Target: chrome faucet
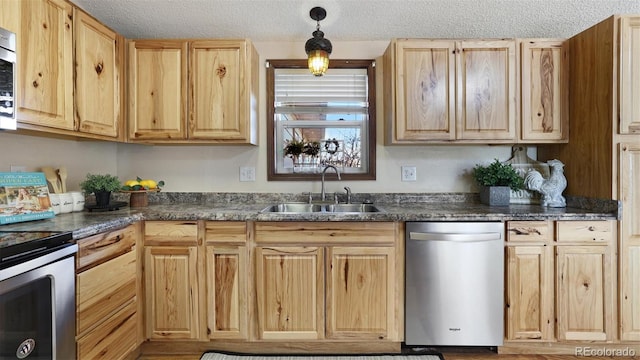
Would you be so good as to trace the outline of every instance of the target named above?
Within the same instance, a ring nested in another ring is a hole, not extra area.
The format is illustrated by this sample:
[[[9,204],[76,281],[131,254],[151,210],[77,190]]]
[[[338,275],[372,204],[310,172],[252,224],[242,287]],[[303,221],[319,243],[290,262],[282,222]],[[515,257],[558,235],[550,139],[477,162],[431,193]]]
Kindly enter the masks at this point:
[[[347,204],[351,204],[351,191],[350,187],[344,187],[344,189],[346,192],[346,202]]]
[[[331,168],[336,172],[339,181],[340,180],[341,180],[340,174],[338,169],[333,165],[326,165],[323,170],[322,172],[321,179],[322,184],[321,191],[321,201],[325,201],[325,174],[328,169]]]

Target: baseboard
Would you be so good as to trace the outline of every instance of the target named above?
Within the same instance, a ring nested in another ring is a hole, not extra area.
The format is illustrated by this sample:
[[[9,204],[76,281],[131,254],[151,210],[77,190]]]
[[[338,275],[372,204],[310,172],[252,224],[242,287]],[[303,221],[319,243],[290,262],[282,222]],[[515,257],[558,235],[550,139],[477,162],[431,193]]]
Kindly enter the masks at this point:
[[[543,342],[509,342],[498,348],[498,354],[544,354],[582,356],[617,356],[624,357],[640,355],[640,342],[618,342],[614,343],[576,342],[569,343]]]

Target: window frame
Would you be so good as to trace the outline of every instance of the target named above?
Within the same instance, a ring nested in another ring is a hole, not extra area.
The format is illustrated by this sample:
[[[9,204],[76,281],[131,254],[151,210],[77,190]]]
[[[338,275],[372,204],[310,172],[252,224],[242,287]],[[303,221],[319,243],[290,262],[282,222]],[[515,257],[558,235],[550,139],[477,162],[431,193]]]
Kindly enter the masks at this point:
[[[308,68],[307,59],[286,59],[284,60],[267,60],[266,78],[267,96],[267,181],[300,181],[319,180],[320,174],[314,173],[277,173],[275,159],[275,139],[276,135],[275,116],[275,69],[288,68],[293,69]],[[368,107],[367,139],[368,145],[367,153],[368,165],[367,171],[362,173],[341,173],[341,180],[376,180],[376,103],[375,60],[335,60],[331,59],[329,68],[357,68],[366,69],[367,73],[369,106]]]

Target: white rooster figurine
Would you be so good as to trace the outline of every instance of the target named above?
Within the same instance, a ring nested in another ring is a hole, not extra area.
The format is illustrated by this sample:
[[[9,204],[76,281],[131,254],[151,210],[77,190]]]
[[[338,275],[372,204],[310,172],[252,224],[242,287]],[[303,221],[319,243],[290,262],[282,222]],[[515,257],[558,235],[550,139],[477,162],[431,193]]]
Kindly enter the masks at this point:
[[[550,175],[548,179],[544,179],[542,175],[538,171],[534,170],[529,171],[525,177],[525,187],[529,190],[533,190],[539,192],[542,196],[541,198],[542,206],[555,207],[566,207],[566,201],[562,194],[568,184],[563,173],[564,164],[560,161],[555,159],[546,161],[550,168]]]

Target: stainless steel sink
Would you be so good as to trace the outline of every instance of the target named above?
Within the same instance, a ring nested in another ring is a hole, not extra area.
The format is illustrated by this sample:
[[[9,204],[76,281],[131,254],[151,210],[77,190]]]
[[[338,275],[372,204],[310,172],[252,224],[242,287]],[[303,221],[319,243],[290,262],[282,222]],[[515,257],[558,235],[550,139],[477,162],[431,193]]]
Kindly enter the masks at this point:
[[[267,207],[260,212],[265,213],[302,213],[319,212],[342,213],[361,213],[384,212],[382,209],[372,204],[319,204],[297,203],[281,203],[273,205]]]
[[[262,210],[263,213],[267,212],[290,213],[300,213],[317,212],[321,212],[323,209],[322,205],[318,204],[298,203],[283,203],[270,206]]]
[[[330,204],[325,206],[326,212],[338,212],[343,213],[347,212],[354,213],[365,213],[378,212],[382,212],[383,210],[372,204]]]

